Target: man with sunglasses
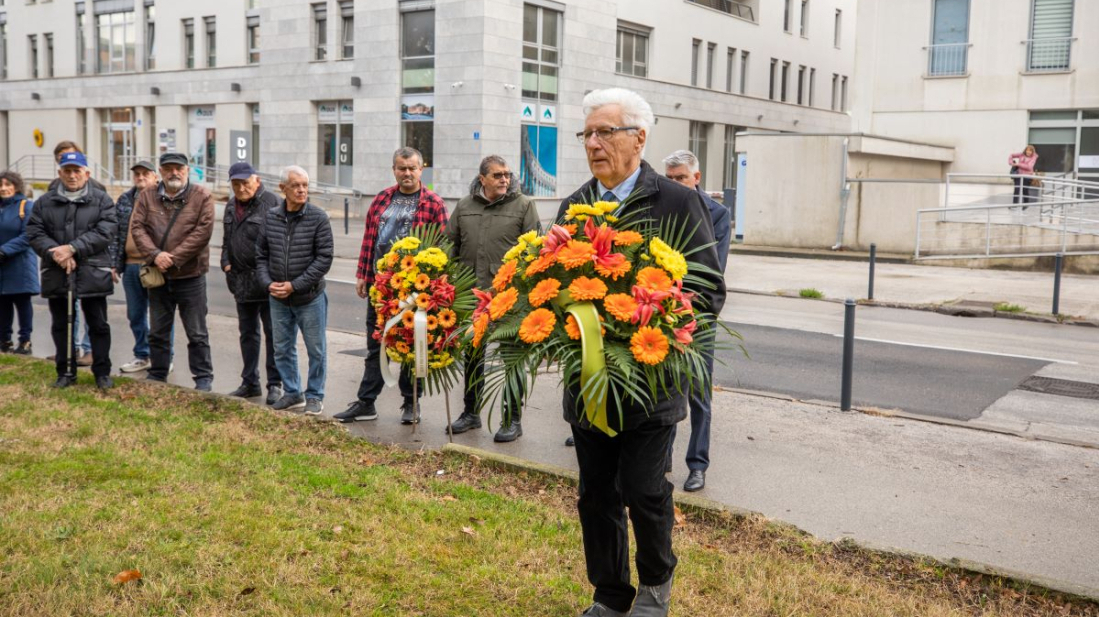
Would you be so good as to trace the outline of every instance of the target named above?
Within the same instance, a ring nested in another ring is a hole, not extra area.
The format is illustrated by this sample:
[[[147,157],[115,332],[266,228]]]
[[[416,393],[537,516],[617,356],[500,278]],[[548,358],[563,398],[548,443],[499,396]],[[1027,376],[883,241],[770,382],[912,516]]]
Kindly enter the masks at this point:
[[[447,233],[454,246],[453,255],[476,272],[477,287],[485,290],[489,289],[507,251],[517,243],[519,235],[539,228],[536,206],[532,198],[521,193],[515,176],[508,168],[506,161],[498,155],[489,155],[481,161],[478,177],[471,182],[469,194],[460,200],[451,218]],[[480,410],[484,362],[483,350],[469,350],[465,363],[464,411],[447,430],[457,434],[481,427]],[[521,401],[504,400],[501,425],[494,438],[495,442],[511,442],[521,436]]]

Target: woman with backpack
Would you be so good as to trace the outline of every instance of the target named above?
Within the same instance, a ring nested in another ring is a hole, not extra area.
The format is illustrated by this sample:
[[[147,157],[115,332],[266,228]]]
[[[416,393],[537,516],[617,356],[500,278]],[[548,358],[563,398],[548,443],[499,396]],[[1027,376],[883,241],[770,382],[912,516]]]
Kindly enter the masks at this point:
[[[29,245],[26,232],[33,204],[25,195],[23,178],[15,172],[7,171],[0,173],[0,352],[28,355],[32,353],[31,335],[33,326],[33,314],[32,297],[40,292],[37,256]],[[19,320],[18,341],[14,345],[11,339],[16,313]]]

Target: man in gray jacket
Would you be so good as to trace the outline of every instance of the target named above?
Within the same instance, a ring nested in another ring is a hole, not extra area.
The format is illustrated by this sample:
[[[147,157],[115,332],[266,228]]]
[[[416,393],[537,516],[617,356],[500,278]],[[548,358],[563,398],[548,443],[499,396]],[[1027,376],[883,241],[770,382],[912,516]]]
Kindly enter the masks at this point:
[[[480,164],[479,175],[471,184],[469,194],[461,199],[452,215],[446,231],[454,246],[454,255],[463,263],[475,271],[479,289],[489,289],[506,253],[523,233],[540,228],[535,203],[530,197],[520,193],[517,180],[502,157],[491,155],[484,158]],[[484,370],[484,350],[470,350],[465,363],[464,412],[447,430],[457,434],[481,427],[479,412]],[[497,442],[512,442],[523,434],[520,421],[522,401],[504,400],[501,426],[493,439]]]

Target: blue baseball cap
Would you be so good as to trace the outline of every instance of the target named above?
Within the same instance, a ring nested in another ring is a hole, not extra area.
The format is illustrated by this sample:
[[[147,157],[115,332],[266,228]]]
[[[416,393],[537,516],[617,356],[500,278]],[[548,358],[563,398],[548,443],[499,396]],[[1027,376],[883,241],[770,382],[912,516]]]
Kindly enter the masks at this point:
[[[229,169],[229,174],[230,180],[247,180],[257,173],[249,163],[245,162],[239,162],[232,165]]]
[[[87,160],[85,155],[80,152],[69,152],[64,154],[63,154],[59,162],[59,167],[74,166],[87,167]]]

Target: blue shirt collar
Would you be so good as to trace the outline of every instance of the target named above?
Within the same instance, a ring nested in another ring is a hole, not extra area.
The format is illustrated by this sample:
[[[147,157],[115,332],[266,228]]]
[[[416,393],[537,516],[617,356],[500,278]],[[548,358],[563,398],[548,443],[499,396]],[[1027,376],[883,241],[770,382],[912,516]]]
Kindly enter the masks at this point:
[[[609,189],[602,184],[601,181],[597,181],[598,198],[601,199],[603,194],[610,190],[615,196],[619,202],[624,201],[633,191],[635,187],[641,171],[641,165],[639,164],[636,170],[616,187]]]

